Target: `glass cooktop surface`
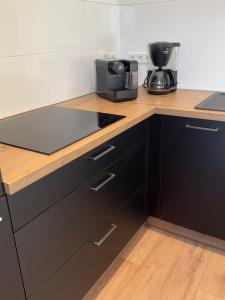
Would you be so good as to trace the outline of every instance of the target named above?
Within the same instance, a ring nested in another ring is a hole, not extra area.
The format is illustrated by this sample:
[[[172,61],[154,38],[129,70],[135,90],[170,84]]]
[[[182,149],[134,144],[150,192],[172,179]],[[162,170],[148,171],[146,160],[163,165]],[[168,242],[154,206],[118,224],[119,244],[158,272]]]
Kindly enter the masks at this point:
[[[81,110],[77,109],[59,107],[55,106],[51,106],[41,109],[29,112],[16,116],[0,120],[0,143],[6,144],[46,154],[51,154],[65,147],[102,129],[126,117],[125,116]]]
[[[195,107],[197,109],[211,110],[218,111],[225,111],[225,93],[223,92],[218,92],[214,93],[210,96]]]

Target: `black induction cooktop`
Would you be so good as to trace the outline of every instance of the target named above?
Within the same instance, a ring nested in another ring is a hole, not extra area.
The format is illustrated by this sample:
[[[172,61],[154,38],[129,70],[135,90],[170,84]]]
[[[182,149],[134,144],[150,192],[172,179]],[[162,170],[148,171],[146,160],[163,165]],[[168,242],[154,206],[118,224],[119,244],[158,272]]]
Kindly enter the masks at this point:
[[[220,111],[225,111],[225,93],[223,92],[218,92],[214,93],[210,96],[195,107],[197,109],[211,110]]]
[[[16,116],[1,120],[0,123],[0,143],[6,144],[46,154],[51,154],[71,144],[96,132],[124,118],[124,116],[74,109],[52,106],[50,106],[45,108],[29,112]]]

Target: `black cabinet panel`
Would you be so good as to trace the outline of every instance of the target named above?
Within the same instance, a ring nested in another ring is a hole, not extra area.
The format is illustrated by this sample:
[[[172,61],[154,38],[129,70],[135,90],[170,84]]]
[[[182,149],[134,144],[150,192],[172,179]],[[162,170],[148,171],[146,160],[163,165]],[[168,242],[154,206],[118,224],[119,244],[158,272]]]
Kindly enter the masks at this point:
[[[24,281],[27,294],[30,295],[34,292],[68,260],[90,237],[105,221],[116,213],[133,195],[145,183],[146,167],[146,142],[131,151],[124,157],[113,165],[93,178],[83,186],[66,197],[40,216],[15,233],[15,235]]]
[[[158,115],[153,115],[148,121],[148,159],[147,168],[148,172],[147,179],[147,214],[152,216],[159,217],[160,215],[160,199],[161,179],[162,145],[162,135],[163,131],[162,122],[162,116]]]
[[[21,276],[16,251],[14,240],[12,232],[12,229],[9,217],[8,209],[5,196],[0,199],[0,299],[9,300],[25,300],[24,290],[23,288]]]
[[[161,216],[163,219],[188,228],[210,235],[220,238],[225,239],[225,224],[224,220],[225,214],[225,186],[224,182],[225,166],[225,123],[184,118],[168,117],[164,117],[164,137],[163,160],[162,192],[161,199]]]
[[[147,128],[147,122],[146,120],[93,150],[87,154],[43,178],[13,195],[9,196],[9,204],[13,225],[14,231],[17,230],[47,209],[55,203],[77,188],[97,173],[111,164],[127,153],[130,149],[146,140]]]
[[[4,189],[2,181],[1,172],[0,173],[0,197],[2,197],[5,193],[4,194]]]
[[[30,298],[32,300],[50,300],[48,299],[60,300],[64,299],[69,300],[80,300],[102,274],[130,239],[145,221],[145,188],[143,187],[129,203],[123,208],[119,214],[113,217],[100,228],[94,235],[59,271]]]

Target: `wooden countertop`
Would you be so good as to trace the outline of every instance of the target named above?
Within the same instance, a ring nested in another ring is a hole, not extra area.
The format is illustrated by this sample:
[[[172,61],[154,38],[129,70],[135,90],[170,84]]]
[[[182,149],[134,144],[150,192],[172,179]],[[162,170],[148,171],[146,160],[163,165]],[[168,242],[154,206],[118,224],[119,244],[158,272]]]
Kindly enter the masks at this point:
[[[18,191],[55,170],[75,159],[101,144],[154,114],[157,113],[162,114],[197,118],[214,120],[225,121],[225,112],[207,111],[193,109],[196,105],[212,94],[212,92],[204,91],[178,90],[176,93],[162,96],[154,96],[147,94],[146,89],[140,88],[138,99],[134,101],[118,103],[114,103],[100,98],[93,94],[74,99],[56,104],[59,106],[89,110],[124,115],[127,117],[118,122],[55,153],[51,155],[46,155],[6,145],[0,144],[0,167],[2,174],[4,184],[7,194],[12,194]]]

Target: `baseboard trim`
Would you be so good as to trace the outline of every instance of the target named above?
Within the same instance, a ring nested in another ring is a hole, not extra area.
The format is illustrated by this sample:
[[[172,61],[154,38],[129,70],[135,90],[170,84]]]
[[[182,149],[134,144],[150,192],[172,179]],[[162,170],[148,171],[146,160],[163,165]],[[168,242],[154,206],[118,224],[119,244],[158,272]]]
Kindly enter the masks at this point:
[[[153,217],[149,217],[147,221],[147,223],[150,227],[154,227],[158,229],[169,233],[194,242],[203,244],[208,247],[219,250],[224,251],[225,251],[225,241],[220,239],[209,236],[189,229],[176,225],[160,219]]]

